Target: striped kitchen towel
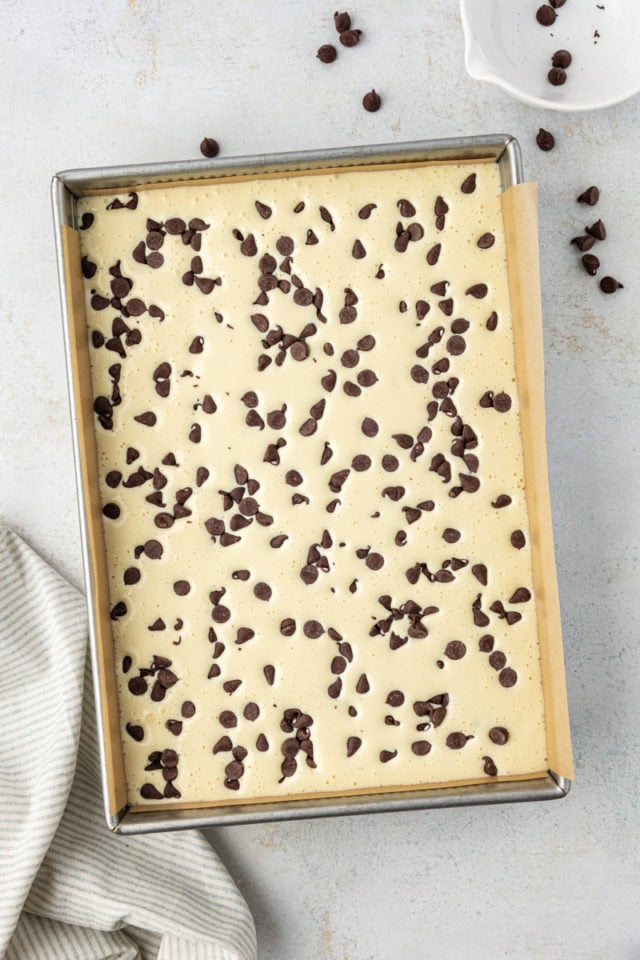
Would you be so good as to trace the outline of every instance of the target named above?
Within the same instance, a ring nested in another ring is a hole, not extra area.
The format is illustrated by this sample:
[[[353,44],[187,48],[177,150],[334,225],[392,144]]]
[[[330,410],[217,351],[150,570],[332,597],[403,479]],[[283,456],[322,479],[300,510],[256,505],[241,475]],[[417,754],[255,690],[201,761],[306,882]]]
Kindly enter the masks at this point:
[[[84,599],[11,531],[0,529],[0,957],[20,960],[256,960],[255,926],[244,900],[204,836],[194,830],[128,838],[111,835],[102,818],[95,716],[87,658],[87,625]]]

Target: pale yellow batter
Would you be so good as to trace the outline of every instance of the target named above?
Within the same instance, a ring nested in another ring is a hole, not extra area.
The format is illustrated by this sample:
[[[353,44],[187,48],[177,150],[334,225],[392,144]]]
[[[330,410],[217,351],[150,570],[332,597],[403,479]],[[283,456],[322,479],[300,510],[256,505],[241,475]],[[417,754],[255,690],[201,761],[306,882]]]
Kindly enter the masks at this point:
[[[495,163],[325,174],[142,191],[138,195],[85,198],[79,204],[94,393],[97,431],[125,760],[130,802],[217,801],[376,788],[529,773],[546,769],[544,718],[498,168]]]

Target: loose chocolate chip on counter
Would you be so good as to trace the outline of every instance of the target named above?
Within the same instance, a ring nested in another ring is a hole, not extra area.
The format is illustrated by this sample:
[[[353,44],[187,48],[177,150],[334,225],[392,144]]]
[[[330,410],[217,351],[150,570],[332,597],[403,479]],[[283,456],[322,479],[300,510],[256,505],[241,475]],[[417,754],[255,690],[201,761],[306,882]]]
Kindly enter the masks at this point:
[[[318,50],[316,56],[321,62],[326,64],[334,62],[337,57],[337,52],[335,47],[331,44],[324,44]]]
[[[553,68],[554,67],[565,69],[570,66],[572,59],[571,53],[565,49],[560,49],[553,54],[551,60]]]
[[[342,45],[349,48],[353,47],[359,43],[362,32],[363,31],[350,29],[341,32],[339,36],[339,40]]]
[[[623,289],[624,285],[611,276],[606,276],[601,279],[599,286],[602,292],[606,294],[611,294],[615,292],[619,289]]]
[[[512,545],[517,549],[522,549],[526,544],[526,539],[524,534],[522,530],[516,530],[511,533],[510,537],[510,541]]]
[[[567,76],[566,72],[562,68],[556,67],[552,67],[549,71],[547,75],[550,84],[557,86],[561,86],[566,82]]]
[[[376,112],[380,109],[382,102],[380,95],[373,89],[363,97],[362,102],[364,109],[370,112]]]
[[[593,206],[598,202],[600,193],[599,188],[593,185],[589,187],[577,197],[577,202]]]
[[[211,159],[217,156],[219,152],[219,146],[217,141],[214,138],[204,137],[200,144],[200,151],[204,157]]]
[[[536,12],[536,19],[538,23],[544,26],[550,26],[554,24],[557,15],[552,7],[546,4],[541,5]]]
[[[585,228],[587,234],[596,239],[602,241],[606,239],[606,229],[603,221],[600,219]]]
[[[587,273],[591,276],[595,276],[600,266],[600,261],[598,257],[592,254],[586,253],[581,258],[582,265]]]
[[[551,151],[555,145],[555,139],[552,133],[540,127],[536,139],[536,143],[540,149],[546,152]]]
[[[562,7],[566,1],[567,0],[549,0],[550,3],[552,7],[557,8]],[[604,9],[604,7],[599,7],[600,9]]]
[[[575,236],[570,242],[578,247],[581,252],[589,251],[595,244],[595,236],[583,235],[585,236]]]
[[[351,18],[348,12],[342,12],[336,11],[334,14],[334,24],[338,33],[342,33],[349,30],[351,27]]]

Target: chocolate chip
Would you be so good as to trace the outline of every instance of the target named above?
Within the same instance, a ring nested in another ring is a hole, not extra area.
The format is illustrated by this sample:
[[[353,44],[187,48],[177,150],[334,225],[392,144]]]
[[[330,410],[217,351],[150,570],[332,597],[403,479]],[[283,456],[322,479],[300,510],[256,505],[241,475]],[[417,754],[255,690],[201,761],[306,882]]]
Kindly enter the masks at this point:
[[[163,552],[163,548],[161,543],[153,538],[145,542],[143,549],[144,554],[150,559],[161,559]]]
[[[501,685],[506,688],[509,688],[513,686],[517,683],[517,674],[515,670],[508,667],[500,671],[498,679]]]
[[[426,258],[428,264],[433,266],[438,262],[441,250],[441,244],[438,243],[431,247],[427,253]]]
[[[367,677],[364,673],[359,676],[356,686],[356,691],[360,694],[364,694],[370,691],[370,685]]]
[[[446,528],[442,535],[443,539],[448,543],[454,543],[458,542],[461,536],[460,532],[453,528]]]
[[[369,203],[360,208],[358,214],[359,218],[363,220],[369,219],[372,211],[377,208],[377,204],[373,203]]]
[[[581,261],[586,272],[591,276],[595,276],[600,266],[600,261],[597,256],[587,253],[582,256]]]
[[[200,151],[204,157],[211,159],[217,156],[219,151],[219,146],[216,140],[212,138],[204,137],[200,144]]]
[[[260,752],[264,752],[268,751],[269,747],[269,743],[264,733],[260,733],[256,741],[256,749]]]
[[[505,667],[506,663],[506,655],[501,651],[497,650],[490,653],[489,660],[490,665],[497,671],[499,671]]]
[[[335,47],[330,44],[324,44],[318,50],[316,56],[323,63],[332,63],[337,58],[337,52]]]
[[[340,33],[339,38],[341,44],[346,47],[353,47],[359,43],[361,32],[360,30],[350,30],[345,30]]]
[[[610,276],[606,276],[601,279],[599,286],[602,292],[606,294],[611,294],[620,289],[624,289],[623,284],[618,281],[614,278]]]
[[[539,24],[546,26],[550,26],[554,24],[557,15],[552,7],[546,4],[541,5],[536,12],[536,18]]]
[[[156,423],[157,419],[156,415],[152,412],[149,411],[134,417],[134,420],[146,426],[153,427]]]
[[[351,18],[348,12],[342,12],[336,11],[334,14],[334,24],[338,34],[347,31],[351,28]]]
[[[510,396],[504,392],[500,392],[493,397],[493,408],[499,412],[504,413],[510,410],[512,403]]]
[[[244,718],[250,721],[254,721],[258,718],[260,714],[260,710],[258,706],[255,702],[249,702],[245,707],[243,713]]]
[[[241,645],[250,640],[255,636],[255,632],[253,629],[245,627],[239,627],[236,633],[236,638],[235,642],[237,645]]]
[[[219,722],[223,728],[229,729],[233,728],[237,726],[237,717],[232,711],[226,710],[220,713],[218,717]]]
[[[232,750],[232,741],[228,736],[224,735],[213,745],[212,752],[215,756],[218,752],[228,752]],[[235,722],[229,725],[231,726],[235,726]]]
[[[394,707],[398,707],[404,705],[405,697],[402,691],[396,690],[392,690],[388,695],[385,701],[387,705]]]
[[[275,679],[275,668],[272,664],[267,664],[263,669],[264,676],[267,682],[272,687]]]
[[[275,549],[280,548],[283,544],[288,538],[288,535],[284,534],[279,534],[281,535],[277,535],[270,540],[270,546]]]
[[[553,54],[551,60],[553,67],[565,69],[571,65],[572,57],[569,51],[565,49],[560,49]]]
[[[462,336],[454,335],[448,339],[446,347],[448,351],[451,355],[458,356],[464,353],[466,349],[466,341]]]
[[[606,229],[603,221],[600,219],[585,228],[587,234],[592,238],[602,241],[606,239]]]
[[[567,76],[566,72],[562,69],[557,67],[552,67],[549,71],[547,75],[550,84],[557,86],[563,85],[566,82]]]
[[[472,173],[462,182],[461,187],[461,192],[464,194],[471,194],[475,191],[476,187],[476,174]]]
[[[362,243],[358,238],[354,242],[352,249],[352,256],[356,259],[363,259],[366,255],[366,251]]]
[[[589,187],[577,197],[577,202],[593,206],[598,202],[600,193],[599,188],[593,185]]]
[[[255,205],[258,212],[262,219],[266,220],[270,218],[272,214],[272,209],[268,205],[256,200]]]
[[[495,241],[495,236],[489,232],[484,234],[479,238],[477,242],[477,246],[481,249],[489,249],[494,245]]]
[[[498,770],[494,762],[490,756],[486,756],[482,758],[483,760],[483,768],[484,772],[487,776],[496,777],[498,774]]]
[[[524,533],[520,530],[516,530],[511,533],[510,540],[511,544],[517,549],[522,549],[526,544],[526,539]]]
[[[551,151],[555,145],[555,139],[552,133],[540,127],[536,139],[536,143],[540,149],[546,152]]]
[[[80,230],[85,230],[90,228],[94,221],[94,214],[87,212],[82,214],[81,223],[79,227]]]
[[[489,737],[492,742],[497,745],[505,745],[509,739],[509,731],[504,727],[494,727],[489,730]]]
[[[148,783],[143,785],[140,789],[140,794],[144,799],[151,800],[162,800],[163,796],[157,789],[154,785]]]
[[[267,602],[271,599],[272,595],[272,589],[267,583],[263,582],[258,582],[254,587],[254,595],[259,599],[263,601]]]
[[[359,749],[362,744],[361,738],[356,736],[350,736],[347,740],[347,751],[346,755],[348,759],[355,754]]]
[[[358,472],[363,472],[367,470],[371,467],[371,458],[364,454],[357,454],[353,459],[351,465],[354,470]]]
[[[324,628],[320,622],[316,620],[307,620],[303,626],[303,632],[309,639],[318,639],[324,632]]]
[[[486,586],[488,581],[487,567],[483,564],[474,564],[472,567],[472,573],[480,583],[484,586]]]
[[[379,755],[380,760],[382,763],[386,763],[390,761],[396,757],[398,753],[397,749],[392,751],[386,750],[382,750]]]
[[[453,732],[447,736],[446,743],[448,748],[456,750],[464,748],[468,739],[472,739],[461,732]]]
[[[379,426],[375,420],[369,417],[365,417],[362,422],[361,429],[364,435],[368,437],[374,437],[378,434],[379,430]]]

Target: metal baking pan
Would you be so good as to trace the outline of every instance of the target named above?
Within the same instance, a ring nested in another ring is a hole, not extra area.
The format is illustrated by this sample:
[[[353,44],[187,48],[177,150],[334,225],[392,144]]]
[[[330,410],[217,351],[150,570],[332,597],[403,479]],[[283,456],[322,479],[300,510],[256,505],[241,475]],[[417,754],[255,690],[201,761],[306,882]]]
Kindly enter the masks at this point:
[[[112,661],[109,620],[101,614],[106,588],[106,562],[99,510],[95,441],[87,438],[87,425],[93,418],[90,385],[83,301],[79,294],[80,265],[70,256],[68,237],[77,230],[76,201],[89,191],[111,189],[115,192],[148,184],[196,181],[241,173],[259,176],[266,173],[311,170],[320,168],[430,161],[488,161],[498,163],[503,191],[524,180],[519,143],[511,136],[497,135],[252,156],[63,171],[52,178],[52,200],[64,329],[86,591],[89,612],[90,642],[100,748],[101,776],[107,825],[114,833],[133,834],[231,824],[456,806],[553,799],[567,796],[571,783],[570,761],[562,774],[551,769],[534,779],[490,782],[466,786],[429,787],[418,791],[381,793],[349,797],[239,804],[227,806],[132,813],[127,802],[118,725],[118,710]]]

